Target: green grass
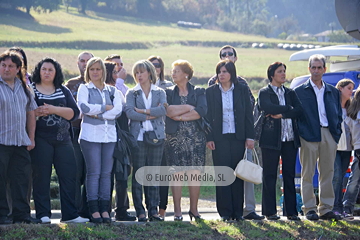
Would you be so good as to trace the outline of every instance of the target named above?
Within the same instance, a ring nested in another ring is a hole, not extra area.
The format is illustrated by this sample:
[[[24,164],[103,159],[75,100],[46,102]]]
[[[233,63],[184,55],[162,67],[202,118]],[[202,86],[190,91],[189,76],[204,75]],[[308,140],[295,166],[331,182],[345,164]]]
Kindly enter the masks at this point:
[[[59,11],[48,13],[39,13],[31,11],[33,19],[28,18],[22,19],[17,16],[3,10],[0,15],[0,39],[1,51],[15,44],[23,47],[29,57],[29,70],[33,69],[36,63],[46,56],[54,57],[60,62],[68,78],[78,74],[76,63],[77,56],[81,51],[88,50],[102,58],[112,53],[119,53],[123,58],[128,74],[131,75],[131,68],[136,61],[147,58],[151,55],[158,55],[162,57],[165,63],[165,73],[170,80],[171,63],[178,59],[186,59],[193,65],[195,72],[193,82],[197,85],[205,85],[208,79],[214,74],[216,64],[219,60],[218,55],[219,47],[226,44],[233,44],[238,49],[238,61],[236,62],[238,74],[243,76],[249,80],[251,88],[258,89],[265,85],[261,80],[266,78],[266,71],[269,64],[275,61],[281,61],[287,64],[287,77],[290,81],[293,77],[308,74],[306,62],[289,62],[288,60],[293,51],[273,48],[267,49],[258,49],[248,48],[250,42],[266,42],[273,46],[282,40],[267,38],[260,36],[248,35],[205,29],[187,29],[177,27],[175,23],[162,22],[158,21],[91,12],[86,16],[79,14],[75,8],[71,8],[68,14],[62,6]]]
[[[146,43],[151,44],[157,42],[157,44],[165,44],[170,42],[189,41],[201,41],[210,42],[214,41],[221,42],[251,42],[255,41],[260,42],[280,42],[280,40],[267,38],[259,36],[248,35],[204,29],[190,29],[177,27],[175,23],[162,22],[158,21],[98,13],[88,11],[86,16],[79,14],[75,8],[69,8],[69,14],[61,6],[60,10],[50,13],[39,13],[31,11],[34,20],[19,21],[18,17],[4,12],[0,17],[0,27],[3,31],[0,32],[0,40],[10,41],[40,42],[81,41],[102,41],[114,43],[140,42],[146,45]]]
[[[330,221],[320,221],[316,222],[306,221],[293,222],[283,221],[247,221],[236,223],[226,223],[219,221],[205,221],[200,223],[178,222],[165,222],[127,225],[121,224],[108,226],[104,225],[95,226],[91,224],[77,225],[66,224],[54,225],[30,225],[18,224],[0,228],[0,238],[5,240],[16,239],[118,239],[285,239],[330,239],[345,240],[358,239],[360,232],[360,222],[350,222],[341,221],[334,223]]]

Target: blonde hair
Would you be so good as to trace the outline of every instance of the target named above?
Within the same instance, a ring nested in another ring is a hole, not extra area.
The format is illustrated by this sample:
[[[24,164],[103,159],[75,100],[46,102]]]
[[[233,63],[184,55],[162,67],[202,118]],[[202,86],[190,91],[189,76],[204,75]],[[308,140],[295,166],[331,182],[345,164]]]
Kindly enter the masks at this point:
[[[172,63],[172,67],[175,68],[173,67],[179,66],[182,71],[187,74],[188,74],[188,81],[192,78],[194,71],[192,65],[186,60],[179,59]]]
[[[155,84],[157,80],[157,77],[155,68],[152,63],[148,60],[140,60],[134,64],[132,71],[133,75],[133,79],[134,78],[136,83],[138,83],[138,81],[136,78],[136,72],[140,72],[147,71],[149,74],[150,79],[150,83]]]
[[[91,80],[89,74],[89,69],[93,64],[98,63],[99,63],[102,70],[103,70],[101,80],[104,84],[106,80],[106,70],[105,65],[102,59],[98,57],[93,57],[89,59],[86,66],[84,79],[86,83],[89,83]]]

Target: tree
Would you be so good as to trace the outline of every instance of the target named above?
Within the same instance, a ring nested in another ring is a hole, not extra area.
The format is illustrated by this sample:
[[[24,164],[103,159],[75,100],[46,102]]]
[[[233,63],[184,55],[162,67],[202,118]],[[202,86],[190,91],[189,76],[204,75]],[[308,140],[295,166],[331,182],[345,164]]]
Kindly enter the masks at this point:
[[[280,20],[280,27],[282,30],[286,35],[287,36],[292,32],[296,32],[298,28],[298,22],[292,14],[291,16],[284,18]]]

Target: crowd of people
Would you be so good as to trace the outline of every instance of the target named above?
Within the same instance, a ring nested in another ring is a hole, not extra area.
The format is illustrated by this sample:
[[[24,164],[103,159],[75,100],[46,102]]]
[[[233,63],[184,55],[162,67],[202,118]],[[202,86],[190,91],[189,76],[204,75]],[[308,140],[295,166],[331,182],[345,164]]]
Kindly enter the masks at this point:
[[[234,169],[247,151],[249,157],[254,147],[256,111],[262,116],[261,133],[258,140],[262,155],[263,176],[262,195],[262,215],[256,214],[254,184],[238,178],[227,186],[216,186],[216,207],[222,221],[261,220],[278,220],[276,197],[276,182],[278,178],[279,159],[282,158],[282,168],[284,195],[284,214],[288,220],[299,220],[294,179],[297,154],[300,148],[301,176],[301,194],[303,202],[303,212],[308,220],[329,220],[352,219],[355,202],[359,191],[360,171],[359,167],[360,143],[359,123],[360,115],[360,89],[351,98],[356,83],[349,79],[342,79],[335,87],[323,81],[322,77],[326,70],[325,56],[315,54],[309,58],[310,79],[294,89],[285,88],[287,66],[281,62],[271,63],[267,70],[268,85],[260,90],[256,101],[245,79],[237,75],[236,67],[237,53],[234,47],[227,45],[219,50],[220,61],[215,66],[216,74],[210,78],[207,90],[189,83],[195,73],[192,64],[185,60],[177,60],[172,63],[172,82],[165,79],[163,59],[156,55],[134,63],[132,74],[136,84],[131,90],[124,84],[127,74],[120,55],[111,54],[103,60],[89,52],[80,52],[77,61],[80,75],[65,82],[60,63],[52,58],[46,57],[36,64],[32,74],[27,73],[27,59],[24,51],[18,47],[14,47],[0,54],[0,224],[21,223],[51,223],[50,183],[53,166],[59,181],[62,222],[69,223],[111,223],[112,193],[115,185],[115,221],[164,221],[168,204],[169,186],[145,185],[137,181],[135,172],[144,167],[170,166],[171,174],[180,180],[186,174],[202,174],[205,165],[206,147],[212,150],[213,166],[224,166]],[[201,184],[188,180],[190,202],[188,214],[191,220],[202,221],[198,206]],[[181,205],[182,184],[171,184],[174,207],[174,221],[183,221]],[[355,156],[346,192],[342,194],[342,181],[350,162],[351,154],[354,149]],[[131,215],[128,211],[130,206],[127,191],[127,181],[132,171],[132,186],[131,190],[136,216]],[[313,178],[316,165],[319,172],[319,204],[314,194]],[[119,141],[132,141],[133,147],[130,153],[119,149]],[[36,218],[30,216],[30,204],[31,193],[35,202]],[[204,123],[211,125],[204,131]]]

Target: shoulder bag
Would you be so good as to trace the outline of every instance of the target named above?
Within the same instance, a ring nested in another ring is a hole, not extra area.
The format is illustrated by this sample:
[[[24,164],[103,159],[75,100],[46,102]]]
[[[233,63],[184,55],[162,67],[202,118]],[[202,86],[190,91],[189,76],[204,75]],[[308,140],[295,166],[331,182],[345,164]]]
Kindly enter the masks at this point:
[[[245,148],[245,151],[243,159],[238,163],[234,173],[237,177],[245,181],[250,182],[255,184],[259,184],[262,183],[262,176],[263,170],[259,163],[259,160],[255,150],[253,148],[253,156],[254,162],[247,160],[247,151]]]

